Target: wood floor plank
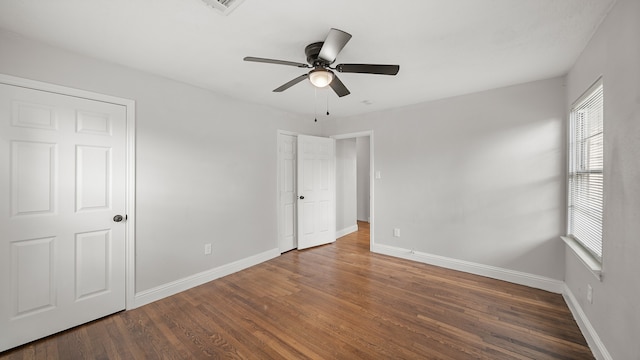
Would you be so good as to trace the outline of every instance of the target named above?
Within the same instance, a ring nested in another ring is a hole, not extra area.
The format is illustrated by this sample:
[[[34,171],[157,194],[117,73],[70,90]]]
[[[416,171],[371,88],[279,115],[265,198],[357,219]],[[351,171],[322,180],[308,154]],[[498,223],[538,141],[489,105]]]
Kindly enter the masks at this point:
[[[277,258],[142,307],[112,315],[0,354],[0,359],[390,359],[594,359],[561,295],[470,274],[371,253],[368,223],[359,223],[359,231],[339,239],[335,243],[307,250],[288,252]]]

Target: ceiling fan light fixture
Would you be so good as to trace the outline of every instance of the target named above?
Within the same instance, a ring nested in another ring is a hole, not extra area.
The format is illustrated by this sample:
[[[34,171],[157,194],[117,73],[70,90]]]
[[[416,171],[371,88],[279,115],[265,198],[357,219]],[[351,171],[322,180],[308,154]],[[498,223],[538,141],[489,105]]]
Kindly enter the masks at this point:
[[[308,76],[311,83],[318,88],[322,88],[328,86],[332,82],[334,78],[334,74],[330,70],[324,69],[315,69],[310,71]]]

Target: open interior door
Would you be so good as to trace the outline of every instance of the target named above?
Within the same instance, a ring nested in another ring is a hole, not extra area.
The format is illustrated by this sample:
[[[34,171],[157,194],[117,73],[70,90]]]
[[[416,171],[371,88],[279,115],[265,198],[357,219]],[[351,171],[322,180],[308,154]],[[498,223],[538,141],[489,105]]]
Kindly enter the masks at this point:
[[[330,243],[335,241],[336,212],[335,207],[335,139],[302,135],[298,135],[297,163],[298,195],[297,205],[298,219],[298,250]]]

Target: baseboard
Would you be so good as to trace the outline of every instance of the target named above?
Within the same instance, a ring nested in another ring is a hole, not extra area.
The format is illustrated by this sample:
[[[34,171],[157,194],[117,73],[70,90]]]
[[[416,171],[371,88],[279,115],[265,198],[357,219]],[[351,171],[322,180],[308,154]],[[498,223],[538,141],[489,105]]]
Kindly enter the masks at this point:
[[[359,231],[358,230],[358,226],[357,224],[352,226],[336,231],[336,239],[342,237],[351,233]]]
[[[280,256],[280,252],[277,248],[227,264],[223,265],[219,267],[195,274],[185,278],[181,279],[147,290],[136,293],[133,308],[145,305],[161,299],[178,293],[230,274],[240,271],[263,262],[274,258]]]
[[[611,360],[613,359],[590,322],[579,303],[577,299],[567,285],[565,283],[564,289],[562,294],[581,331],[594,355],[597,360]]]
[[[558,294],[562,294],[564,290],[564,283],[563,281],[536,275],[472,262],[436,255],[385,245],[375,244],[371,249],[373,252],[406,259],[450,269],[461,271],[491,278],[540,289]]]

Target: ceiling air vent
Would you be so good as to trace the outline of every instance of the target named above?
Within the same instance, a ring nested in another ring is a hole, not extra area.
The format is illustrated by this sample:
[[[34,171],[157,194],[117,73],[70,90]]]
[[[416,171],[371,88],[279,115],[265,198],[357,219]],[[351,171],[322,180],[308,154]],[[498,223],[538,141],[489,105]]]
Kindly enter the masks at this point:
[[[245,0],[202,0],[203,2],[212,7],[220,12],[224,15],[230,14],[235,8],[241,4]]]

